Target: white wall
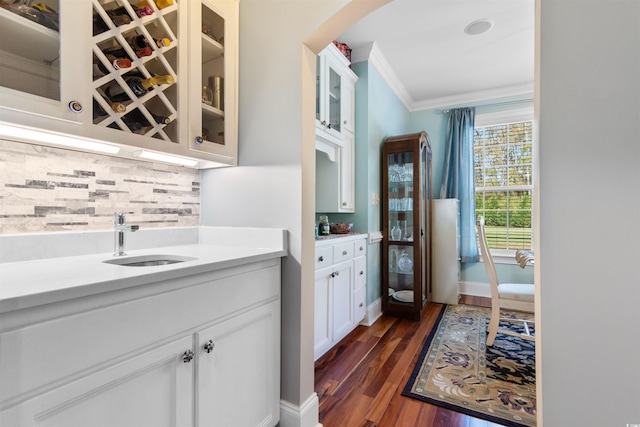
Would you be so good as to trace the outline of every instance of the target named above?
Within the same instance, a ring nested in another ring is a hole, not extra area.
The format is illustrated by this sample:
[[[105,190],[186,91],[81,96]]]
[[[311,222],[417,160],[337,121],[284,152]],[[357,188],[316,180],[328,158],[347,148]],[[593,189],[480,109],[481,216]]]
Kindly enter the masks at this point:
[[[539,214],[536,262],[540,309],[538,314],[541,337],[537,348],[542,375],[538,380],[542,411],[538,426],[622,426],[640,422],[640,126],[640,2],[636,0],[539,0],[541,17],[539,21],[540,37],[538,102],[539,106]]]
[[[285,227],[289,232],[289,257],[283,262],[282,303],[282,399],[294,405],[303,405],[313,393],[314,380],[313,351],[313,269],[315,206],[315,55],[357,19],[361,10],[367,10],[388,0],[360,2],[360,7],[339,11],[349,0],[306,1],[294,0],[241,0],[240,5],[240,32],[239,167],[202,172],[202,199],[201,220],[203,225],[252,226]],[[313,51],[302,47],[305,42]]]
[[[538,325],[542,339],[538,341],[542,419],[545,426],[614,426],[640,422],[639,314],[640,286],[638,263],[640,256],[640,194],[639,91],[640,3],[636,0],[538,0],[541,7],[538,24],[541,34],[538,80],[540,192],[537,220]],[[313,156],[312,127],[313,105],[301,104],[303,80],[307,97],[312,91],[311,66],[301,47],[303,40],[347,1],[242,0],[240,50],[240,168],[203,172],[202,224],[284,226],[290,230],[290,255],[283,268],[283,399],[300,405],[313,391],[312,325],[312,235],[314,188],[309,168],[313,169]],[[366,1],[353,1],[365,8]]]

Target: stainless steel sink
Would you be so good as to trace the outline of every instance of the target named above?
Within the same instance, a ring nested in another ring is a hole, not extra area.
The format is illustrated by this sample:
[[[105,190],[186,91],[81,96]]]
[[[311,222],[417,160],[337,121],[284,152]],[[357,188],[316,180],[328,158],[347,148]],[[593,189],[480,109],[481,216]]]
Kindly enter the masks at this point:
[[[105,263],[123,266],[134,267],[140,267],[159,266],[195,260],[197,258],[190,257],[171,255],[141,255],[143,256],[121,257],[117,257],[102,261]]]

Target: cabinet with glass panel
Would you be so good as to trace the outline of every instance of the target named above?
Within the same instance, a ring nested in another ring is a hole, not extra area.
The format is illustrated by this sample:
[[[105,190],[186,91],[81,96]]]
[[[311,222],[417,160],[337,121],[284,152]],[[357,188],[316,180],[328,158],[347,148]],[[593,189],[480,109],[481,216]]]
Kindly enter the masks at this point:
[[[36,3],[3,5],[0,9],[0,106],[3,122],[20,130],[35,129],[104,142],[115,148],[112,154],[124,157],[136,157],[144,150],[194,158],[193,167],[209,167],[236,164],[237,150],[235,100],[237,45],[237,0],[218,0],[204,3],[175,0],[107,0],[71,1],[46,0]],[[221,83],[219,94],[227,93],[223,102],[220,94],[217,109],[201,103],[201,81],[211,76]],[[206,77],[200,77],[200,67],[189,66],[196,63],[214,62]],[[215,137],[209,137],[203,132],[208,126]],[[202,142],[210,140],[214,143],[213,149]],[[191,123],[197,123],[197,132],[191,128]]]
[[[382,274],[383,278],[382,301],[383,313],[418,320],[423,306],[430,298],[431,290],[431,253],[430,202],[432,197],[431,180],[431,151],[429,137],[425,131],[419,133],[392,137],[386,140],[383,146],[383,165],[382,184],[383,206],[382,216],[383,234]]]

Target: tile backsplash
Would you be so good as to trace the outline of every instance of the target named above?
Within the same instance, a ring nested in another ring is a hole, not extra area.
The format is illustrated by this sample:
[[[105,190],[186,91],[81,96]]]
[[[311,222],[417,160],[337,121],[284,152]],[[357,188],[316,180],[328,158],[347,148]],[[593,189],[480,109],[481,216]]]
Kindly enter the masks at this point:
[[[63,231],[101,230],[113,228],[113,214],[116,210],[133,212],[127,221],[145,228],[196,226],[200,224],[200,171],[176,166],[119,158],[4,140],[0,139],[0,234]]]

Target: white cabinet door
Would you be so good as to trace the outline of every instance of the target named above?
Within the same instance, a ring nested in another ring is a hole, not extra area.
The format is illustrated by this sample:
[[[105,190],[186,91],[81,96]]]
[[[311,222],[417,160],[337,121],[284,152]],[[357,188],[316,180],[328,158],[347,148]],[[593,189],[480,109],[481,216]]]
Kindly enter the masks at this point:
[[[91,1],[60,1],[56,8],[59,13],[59,22],[63,25],[56,30],[55,26],[40,24],[10,11],[10,9],[0,8],[0,109],[4,120],[12,119],[15,111],[28,112],[24,125],[30,125],[37,122],[40,116],[50,117],[76,123],[91,122],[90,83],[90,66],[85,67],[78,64],[91,64],[91,50],[89,45],[91,38]],[[83,106],[82,111],[72,111],[67,107],[74,101]],[[78,82],[87,83],[81,86]],[[87,25],[77,25],[81,22]]]
[[[340,163],[339,203],[338,212],[347,213],[351,213],[355,212],[355,169],[354,154],[355,146],[353,136],[353,134],[346,132],[343,137],[343,146],[341,150]]]
[[[344,83],[342,86],[342,130],[353,133],[355,132],[355,85],[357,78],[354,73],[345,73],[344,78]]]
[[[188,336],[139,354],[133,354],[127,359],[123,354],[123,361],[104,367],[98,367],[94,373],[84,376],[0,412],[0,426],[24,426],[107,427],[120,426],[153,427],[193,425],[193,361],[184,364],[183,357],[184,352],[192,349],[192,337]],[[82,351],[82,345],[77,350]]]
[[[352,294],[353,272],[353,260],[350,260],[334,265],[334,273],[333,282],[331,286],[331,300],[333,309],[332,318],[333,325],[332,329],[333,335],[333,343],[335,343],[349,333],[353,328]]]
[[[201,7],[193,5],[189,11],[190,45],[189,107],[190,115],[188,134],[190,149],[197,152],[210,154],[212,159],[225,164],[237,165],[237,69],[239,8],[237,0],[203,0]]]
[[[279,338],[280,322],[279,302],[273,302],[242,314],[196,333],[197,350],[196,399],[196,426],[267,426],[276,425],[279,415],[280,380],[279,376],[280,352],[280,342]]]
[[[331,287],[333,280],[332,276],[333,272],[333,266],[328,267],[316,270],[314,290],[315,294],[314,303],[314,358],[316,359],[332,346],[332,300]]]

